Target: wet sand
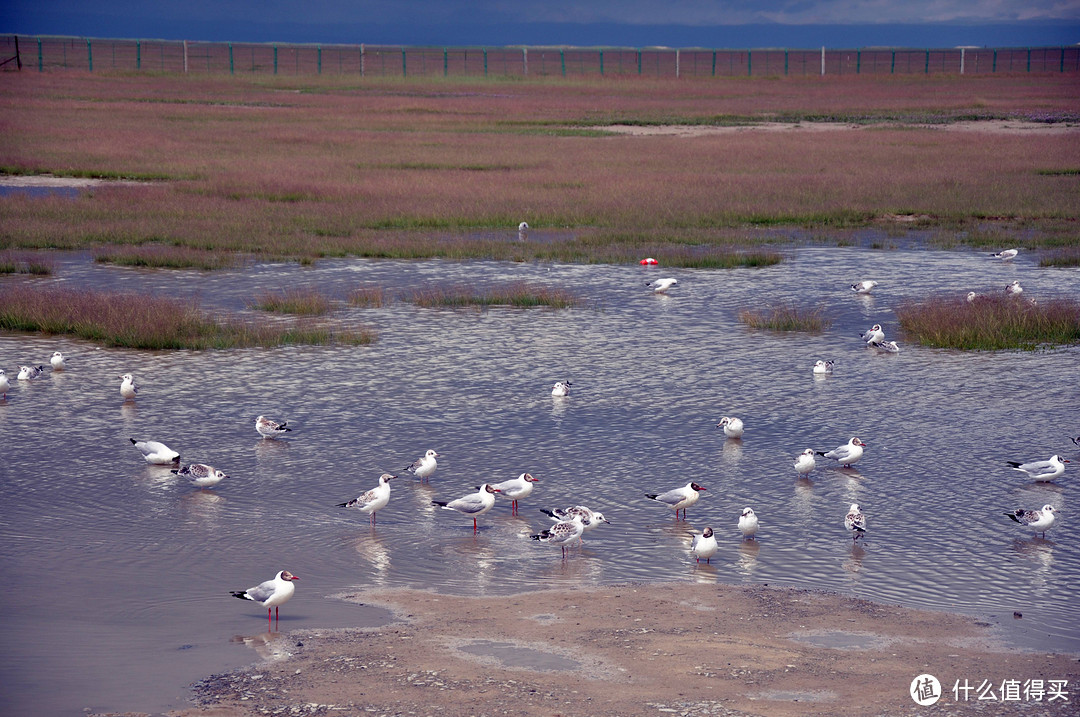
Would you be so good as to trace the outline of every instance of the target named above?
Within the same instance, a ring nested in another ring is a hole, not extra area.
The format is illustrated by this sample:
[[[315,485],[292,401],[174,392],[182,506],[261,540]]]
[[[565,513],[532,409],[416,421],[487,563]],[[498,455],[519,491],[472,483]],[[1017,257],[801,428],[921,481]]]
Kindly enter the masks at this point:
[[[274,636],[257,649],[264,661],[245,669],[208,678],[195,686],[195,707],[173,713],[181,717],[220,717],[238,715],[397,715],[697,715],[920,714],[1075,714],[1080,667],[1076,655],[1041,654],[1012,650],[998,641],[990,624],[966,616],[908,609],[812,590],[696,584],[663,584],[533,592],[507,597],[458,597],[405,589],[341,596],[354,602],[391,608],[396,621],[375,629],[303,630]],[[967,703],[954,699],[953,683],[992,681],[997,694],[1003,679],[1069,680],[1070,701],[977,701],[973,690]],[[934,674],[943,684],[944,697],[932,708],[919,708],[908,694],[911,681],[921,673]]]

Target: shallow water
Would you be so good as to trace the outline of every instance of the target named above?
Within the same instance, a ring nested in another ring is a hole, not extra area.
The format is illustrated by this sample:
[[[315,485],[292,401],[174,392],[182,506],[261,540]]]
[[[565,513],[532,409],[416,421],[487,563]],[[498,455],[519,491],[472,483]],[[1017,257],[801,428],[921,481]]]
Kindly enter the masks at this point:
[[[368,587],[415,586],[478,596],[565,585],[648,581],[753,582],[829,589],[888,603],[965,612],[999,625],[1008,642],[1043,650],[1080,651],[1080,544],[1071,510],[1080,463],[1076,446],[1080,351],[969,353],[904,346],[897,356],[868,351],[856,337],[875,322],[896,337],[895,305],[931,292],[997,291],[1016,277],[1032,297],[1080,296],[1080,270],[1038,268],[1028,255],[1004,265],[979,253],[806,247],[776,267],[719,271],[577,265],[334,260],[307,267],[274,263],[215,273],[139,270],[96,265],[84,253],[59,258],[52,279],[5,279],[199,297],[205,308],[241,312],[253,291],[310,285],[340,299],[359,286],[383,286],[389,296],[431,284],[527,281],[569,289],[585,299],[588,307],[570,310],[438,311],[391,300],[382,308],[341,308],[342,315],[379,331],[375,345],[162,353],[107,349],[61,338],[0,335],[0,364],[16,384],[0,407],[0,491],[5,506],[0,548],[7,584],[2,607],[9,638],[0,665],[9,710],[57,715],[84,709],[161,711],[184,703],[191,680],[257,659],[266,613],[227,595],[288,569],[302,578],[281,616],[282,630],[377,623],[382,613],[327,597]],[[471,519],[430,505],[527,471],[541,479],[516,518],[502,499],[473,535]],[[788,299],[825,307],[834,325],[821,335],[752,332],[737,321],[737,311]],[[558,551],[528,538],[549,523],[538,509],[578,503],[602,510],[608,518],[565,563]],[[164,440],[187,460],[215,464],[231,476],[212,490],[193,490],[165,469],[145,464],[127,438]],[[837,471],[823,458],[809,481],[796,480],[791,461],[804,448],[832,449],[854,434],[870,446],[854,471]],[[333,506],[374,486],[383,471],[402,473],[374,531],[360,513]],[[692,481],[708,488],[684,522],[643,496]],[[1046,458],[1054,452],[1074,461],[1055,484],[1033,484],[1004,461]],[[1046,504],[1060,509],[1059,522],[1043,541],[1018,528],[1002,512]],[[45,363],[55,349],[69,355],[68,369],[28,383],[13,380],[19,363]],[[688,556],[689,532],[710,524],[721,547],[708,566]],[[854,548],[841,523],[851,502],[859,502],[870,521],[866,542]],[[284,440],[260,440],[252,425],[258,413],[286,420],[296,429]],[[430,447],[443,454],[429,485],[400,470]],[[735,526],[744,505],[760,516],[758,540],[743,542]],[[726,440],[715,424],[722,414],[742,417],[747,427],[743,440]],[[134,405],[120,399],[118,373],[133,372],[142,390]],[[643,284],[669,274],[681,280],[669,296],[651,295]],[[817,380],[809,370],[817,358],[836,360],[835,375]],[[855,296],[847,285],[865,277],[881,282],[870,297]],[[561,378],[574,382],[570,398],[553,399],[549,388]]]

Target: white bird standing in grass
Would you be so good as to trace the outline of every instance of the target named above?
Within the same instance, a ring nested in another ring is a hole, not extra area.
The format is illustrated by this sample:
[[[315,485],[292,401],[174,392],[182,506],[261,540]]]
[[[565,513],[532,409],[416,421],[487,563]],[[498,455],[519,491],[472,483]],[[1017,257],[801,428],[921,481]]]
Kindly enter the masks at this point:
[[[1019,250],[1014,248],[991,254],[991,257],[1005,261],[1010,261],[1017,256]]]
[[[147,463],[157,465],[166,465],[180,462],[180,457],[179,453],[164,444],[157,441],[137,441],[133,438],[129,438],[130,442],[142,453]]]
[[[738,527],[744,538],[745,539],[752,539],[758,530],[759,522],[755,513],[750,507],[746,507],[741,514],[738,523]]]
[[[132,374],[129,373],[119,376],[122,382],[119,390],[122,397],[126,400],[134,400],[138,392],[138,387],[135,383]]]
[[[718,546],[712,527],[705,527],[701,535],[694,534],[690,549],[698,564],[702,558],[709,564],[711,557],[717,553]]]
[[[647,287],[652,289],[655,294],[664,293],[671,287],[678,285],[678,280],[670,277],[655,280],[646,284]]]
[[[65,358],[61,351],[56,351],[50,359],[50,363],[54,371],[63,371],[66,367]]]
[[[391,491],[389,481],[397,476],[385,473],[380,476],[378,485],[374,488],[369,490],[352,500],[337,505],[337,507],[356,508],[361,512],[369,516],[371,525],[376,525],[376,512],[388,504]]]
[[[864,280],[851,285],[851,289],[858,294],[869,294],[873,288],[877,286],[879,282],[872,280]]]
[[[198,463],[193,463],[178,469],[170,471],[179,476],[187,478],[191,485],[199,489],[212,487],[228,477],[224,472],[209,465]]]
[[[744,426],[741,419],[734,417],[723,416],[715,427],[722,427],[727,438],[741,438],[744,432]]]
[[[288,571],[284,570],[277,573],[274,579],[266,581],[257,586],[241,591],[230,591],[231,595],[236,598],[254,601],[268,608],[268,629],[270,629],[271,622],[270,617],[270,608],[274,609],[275,618],[278,618],[278,608],[293,596],[296,587],[291,582],[300,579]]]

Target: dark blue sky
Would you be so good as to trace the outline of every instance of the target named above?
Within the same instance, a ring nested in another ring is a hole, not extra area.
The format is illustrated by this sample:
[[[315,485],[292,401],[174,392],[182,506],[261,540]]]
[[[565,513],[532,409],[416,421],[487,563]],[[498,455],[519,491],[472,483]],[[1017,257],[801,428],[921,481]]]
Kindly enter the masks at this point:
[[[912,46],[917,47],[1062,45],[1080,43],[1080,0],[731,0],[397,0],[185,0],[97,0],[8,0],[0,12],[0,32],[39,35],[233,41],[447,45],[536,45],[716,47],[819,47]]]

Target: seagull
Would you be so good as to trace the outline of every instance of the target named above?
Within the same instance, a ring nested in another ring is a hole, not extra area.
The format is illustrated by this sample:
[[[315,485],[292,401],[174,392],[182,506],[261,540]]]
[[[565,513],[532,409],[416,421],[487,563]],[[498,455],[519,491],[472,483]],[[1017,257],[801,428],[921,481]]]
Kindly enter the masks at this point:
[[[834,361],[817,360],[813,367],[813,374],[818,375],[831,375],[833,372]]]
[[[388,504],[391,491],[389,481],[397,476],[385,473],[379,477],[378,486],[345,503],[337,504],[337,507],[356,508],[365,514],[370,516],[370,521],[373,526],[376,522],[376,512]]]
[[[0,370],[0,394],[2,394],[4,399],[6,399],[6,394],[10,387],[10,382],[5,373],[1,368]]]
[[[695,533],[689,550],[695,555],[696,562],[700,563],[700,559],[705,559],[708,565],[711,558],[718,550],[718,547],[712,527],[706,527],[700,536]]]
[[[519,239],[525,239],[527,236],[529,228],[530,228],[527,222],[521,221],[518,226]]]
[[[853,542],[858,540],[858,538],[864,535],[866,531],[867,521],[858,504],[853,503],[850,507],[849,511],[844,520],[845,527],[852,533]]]
[[[1017,509],[1010,513],[1004,513],[1014,521],[1033,530],[1036,534],[1041,533],[1045,539],[1045,532],[1055,523],[1055,508],[1049,504],[1045,504],[1041,510],[1031,510]]]
[[[511,500],[512,515],[518,515],[518,500],[528,496],[534,489],[534,483],[540,481],[527,472],[519,475],[518,478],[505,481],[493,485],[501,494]]]
[[[122,382],[120,388],[120,395],[126,400],[133,400],[138,392],[138,387],[134,382],[133,376],[130,373],[119,376]]]
[[[868,344],[884,342],[884,334],[882,328],[879,324],[875,324],[872,328],[863,333],[860,337],[865,342]]]
[[[274,579],[266,581],[257,586],[241,591],[229,591],[233,597],[257,602],[268,609],[268,631],[270,628],[270,608],[274,608],[275,618],[278,618],[278,608],[293,596],[296,587],[291,582],[300,579],[286,570],[279,571]]]
[[[192,486],[199,488],[208,488],[214,486],[222,480],[229,477],[222,471],[206,464],[197,463],[193,463],[178,469],[170,471],[178,476],[182,476],[188,479]]]
[[[872,280],[864,280],[851,285],[851,289],[858,294],[869,294],[873,288],[877,286],[879,282]]]
[[[741,438],[744,432],[743,421],[738,418],[725,416],[721,418],[716,427],[723,427],[725,435],[730,438]]]
[[[969,291],[967,295],[966,294],[966,299],[967,303],[974,303],[978,297],[978,294],[974,291]]]
[[[50,359],[50,363],[54,371],[62,371],[66,368],[65,359],[61,351],[56,351]]]
[[[1080,446],[1080,436],[1070,439],[1078,446]],[[2,376],[3,372],[1,370],[0,372],[0,376]]]
[[[552,510],[541,509],[541,511],[556,521],[565,521],[573,519],[576,516],[580,516],[584,525],[584,532],[588,532],[595,528],[602,523],[611,524],[601,512],[593,511],[585,506],[576,506]]]
[[[683,520],[686,516],[685,509],[697,501],[699,497],[699,492],[707,490],[695,482],[691,482],[683,487],[670,490],[662,494],[646,494],[646,497],[666,505],[675,510],[676,520],[678,520],[678,510],[683,509]]]
[[[794,464],[794,468],[798,474],[803,476],[813,471],[816,466],[816,461],[814,457],[815,453],[814,449],[807,448],[795,458]]]
[[[131,443],[143,454],[147,464],[166,465],[174,463],[179,464],[180,460],[179,454],[164,444],[156,441],[137,441],[133,438],[130,438]]]
[[[759,522],[755,512],[749,507],[745,507],[740,517],[738,523],[738,527],[745,539],[752,539],[756,533],[758,528]]]
[[[1005,291],[1006,295],[1011,296],[1017,296],[1023,292],[1023,290],[1018,281],[1014,280],[1013,282],[1005,287]]]
[[[562,397],[568,396],[570,392],[571,382],[567,380],[568,381],[562,381],[555,383],[551,392],[551,396]]]
[[[454,510],[473,517],[474,523],[474,533],[478,530],[476,518],[491,509],[495,502],[495,494],[500,490],[489,484],[484,484],[476,492],[448,502],[440,501],[432,501],[433,504],[449,510]]]
[[[847,444],[838,447],[830,451],[826,452],[816,451],[817,455],[837,460],[841,466],[849,466],[857,461],[862,457],[864,448],[866,444],[856,437],[852,437]]]
[[[287,421],[278,422],[274,420],[269,419],[262,415],[256,417],[255,426],[256,431],[264,438],[273,438],[284,433],[293,430],[287,427]]]
[[[900,349],[898,345],[895,341],[883,341],[881,342],[875,342],[867,344],[870,346],[886,353],[899,353]]]
[[[652,282],[646,283],[646,287],[653,289],[653,293],[664,293],[670,288],[678,284],[678,280],[674,278],[667,278],[658,279]]]
[[[1061,458],[1056,454],[1047,460],[1022,463],[1010,461],[1006,462],[1014,469],[1026,473],[1028,477],[1036,481],[1045,482],[1051,481],[1063,474],[1065,470],[1065,463],[1072,462]]]
[[[561,521],[531,537],[534,540],[560,546],[565,559],[568,546],[576,540],[580,539],[585,527],[581,515],[575,515],[571,520]]]
[[[1018,253],[1018,249],[1010,249],[999,252],[991,254],[991,257],[1005,261],[1009,261],[1016,257]]]
[[[17,376],[17,380],[32,380],[41,376],[44,371],[44,367],[42,366],[33,367],[24,365],[20,366],[20,370]]]
[[[428,449],[424,456],[418,459],[404,469],[413,474],[422,481],[426,481],[434,472],[437,466],[436,458],[441,455],[432,449]]]

